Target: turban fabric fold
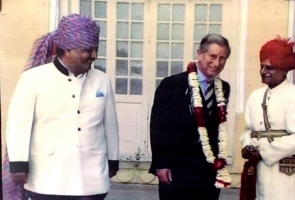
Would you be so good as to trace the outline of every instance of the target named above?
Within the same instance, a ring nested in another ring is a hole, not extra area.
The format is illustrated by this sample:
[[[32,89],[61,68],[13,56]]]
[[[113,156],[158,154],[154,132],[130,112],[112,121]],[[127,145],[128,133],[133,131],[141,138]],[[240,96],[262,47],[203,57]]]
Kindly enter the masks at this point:
[[[32,50],[27,61],[25,65],[25,70],[44,64],[51,62],[56,55],[55,51],[56,47],[66,50],[76,49],[79,48],[83,49],[98,48],[100,28],[95,21],[90,18],[86,16],[75,14],[71,14],[62,18],[59,24],[58,29],[45,35],[38,39],[34,42]]]
[[[54,39],[54,41],[58,47],[62,49],[67,50],[79,48],[97,48],[97,47],[99,40],[99,35],[100,29],[98,25],[91,19],[90,18],[81,16],[81,15],[74,14],[67,17],[63,17],[59,24],[58,28],[56,31],[56,35]]]
[[[289,39],[282,39],[279,37],[275,39],[269,41],[263,45],[260,51],[260,62],[262,62],[268,59],[273,67],[281,69],[285,71],[287,71],[295,69],[295,53],[293,52],[293,48],[295,44],[294,42],[289,42]]]

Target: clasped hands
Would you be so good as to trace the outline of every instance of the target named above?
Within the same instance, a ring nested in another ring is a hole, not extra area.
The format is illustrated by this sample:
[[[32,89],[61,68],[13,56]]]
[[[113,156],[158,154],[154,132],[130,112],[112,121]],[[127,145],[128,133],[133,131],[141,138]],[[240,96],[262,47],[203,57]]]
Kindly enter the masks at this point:
[[[256,164],[261,160],[262,160],[261,154],[259,153],[259,149],[256,147],[252,145],[247,145],[242,149],[241,154],[242,152],[242,157],[245,159],[250,159],[248,160],[254,164]]]

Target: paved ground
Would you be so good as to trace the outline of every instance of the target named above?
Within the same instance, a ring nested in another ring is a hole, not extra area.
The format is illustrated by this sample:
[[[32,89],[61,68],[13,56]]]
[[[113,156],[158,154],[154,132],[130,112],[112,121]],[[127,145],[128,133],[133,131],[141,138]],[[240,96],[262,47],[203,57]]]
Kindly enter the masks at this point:
[[[112,183],[110,192],[107,196],[106,200],[157,200],[158,198],[158,194],[157,185],[152,185],[132,184],[128,184]],[[239,189],[223,189],[220,196],[219,200],[238,200],[239,198]]]

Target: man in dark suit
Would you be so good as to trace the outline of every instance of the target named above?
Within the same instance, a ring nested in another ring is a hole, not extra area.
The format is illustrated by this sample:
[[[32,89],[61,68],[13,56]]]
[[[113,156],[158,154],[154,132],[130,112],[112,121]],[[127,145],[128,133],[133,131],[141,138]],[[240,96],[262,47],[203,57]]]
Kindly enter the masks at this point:
[[[152,161],[150,172],[159,178],[159,196],[161,200],[182,199],[218,200],[221,187],[227,187],[230,183],[228,172],[224,168],[226,164],[225,157],[225,153],[226,141],[223,140],[226,133],[224,129],[224,123],[226,120],[226,107],[230,92],[230,87],[228,83],[218,78],[219,73],[223,70],[230,53],[230,47],[227,39],[220,35],[212,34],[208,34],[202,39],[199,50],[197,52],[198,62],[188,64],[188,71],[179,74],[164,78],[156,91],[151,115],[150,130],[152,157]]]

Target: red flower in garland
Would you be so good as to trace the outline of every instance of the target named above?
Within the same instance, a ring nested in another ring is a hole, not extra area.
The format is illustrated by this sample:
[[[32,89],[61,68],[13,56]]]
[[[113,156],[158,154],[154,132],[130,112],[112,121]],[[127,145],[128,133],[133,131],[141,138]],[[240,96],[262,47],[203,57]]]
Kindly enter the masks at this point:
[[[192,62],[190,62],[187,67],[187,72],[189,73],[196,72],[196,63]]]
[[[196,118],[196,122],[198,126],[199,127],[205,127],[206,125],[206,121],[204,117],[196,117],[195,120]],[[196,116],[204,116],[204,112],[203,107],[194,107],[195,115]]]
[[[214,166],[214,169],[219,170],[223,168],[227,165],[226,160],[223,158],[219,158],[215,159],[213,166]]]
[[[227,118],[226,117],[227,112],[226,109],[226,105],[223,105],[218,107],[219,111],[218,115],[219,119],[220,124],[221,123],[226,122]]]

